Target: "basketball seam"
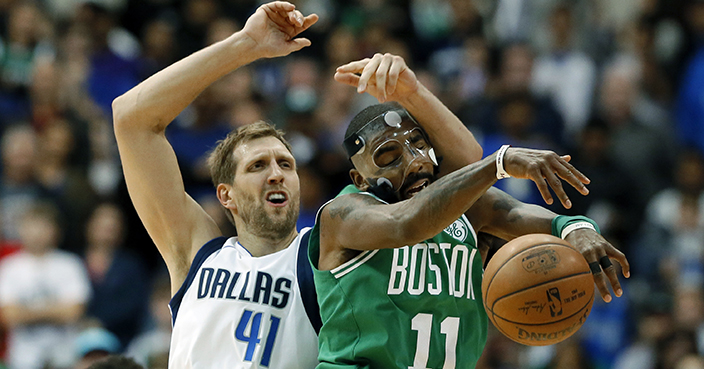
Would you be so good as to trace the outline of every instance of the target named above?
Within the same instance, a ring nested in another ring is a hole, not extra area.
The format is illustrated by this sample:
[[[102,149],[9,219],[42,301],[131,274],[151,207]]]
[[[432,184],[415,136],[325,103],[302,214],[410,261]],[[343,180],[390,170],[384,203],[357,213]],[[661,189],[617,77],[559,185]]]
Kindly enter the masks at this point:
[[[578,310],[574,313],[569,316],[563,318],[559,320],[546,323],[524,323],[508,320],[497,315],[492,312],[492,314],[495,318],[497,317],[506,322],[514,324],[518,324],[524,326],[541,326],[548,325],[561,322],[569,319],[583,311],[585,307],[587,307],[593,302],[594,296],[593,292],[589,301]]]

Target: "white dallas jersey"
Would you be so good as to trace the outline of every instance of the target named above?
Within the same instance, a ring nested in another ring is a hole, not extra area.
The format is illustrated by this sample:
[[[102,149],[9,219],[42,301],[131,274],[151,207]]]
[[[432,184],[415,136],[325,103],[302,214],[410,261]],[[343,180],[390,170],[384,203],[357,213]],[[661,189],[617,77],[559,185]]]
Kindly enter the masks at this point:
[[[185,282],[170,302],[173,328],[169,359],[169,368],[220,369],[261,368],[312,369],[317,365],[318,345],[317,332],[320,321],[310,265],[307,258],[308,235],[310,228],[305,228],[286,249],[260,257],[253,257],[235,238],[217,238],[205,244],[198,252],[194,259]]]

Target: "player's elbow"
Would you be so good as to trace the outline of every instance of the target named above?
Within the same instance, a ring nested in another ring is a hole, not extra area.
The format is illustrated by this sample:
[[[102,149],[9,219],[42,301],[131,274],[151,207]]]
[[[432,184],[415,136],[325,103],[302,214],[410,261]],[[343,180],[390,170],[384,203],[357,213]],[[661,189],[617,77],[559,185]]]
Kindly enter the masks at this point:
[[[119,96],[112,101],[112,105],[113,125],[116,130],[121,127],[125,125],[128,120],[127,117],[128,115],[127,110],[127,101],[125,101],[129,98],[124,95]]]

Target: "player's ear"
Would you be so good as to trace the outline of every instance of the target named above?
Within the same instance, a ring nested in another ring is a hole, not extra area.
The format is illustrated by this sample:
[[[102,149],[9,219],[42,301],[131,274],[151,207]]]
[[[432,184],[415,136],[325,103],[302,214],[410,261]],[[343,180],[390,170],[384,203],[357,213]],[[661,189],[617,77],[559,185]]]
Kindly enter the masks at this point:
[[[233,193],[231,185],[221,183],[216,186],[216,194],[218,199],[222,206],[233,211],[237,212],[236,204],[232,195]]]
[[[353,168],[354,169],[351,169],[349,173],[354,185],[361,191],[365,191],[369,188],[369,184],[359,172],[359,171]]]

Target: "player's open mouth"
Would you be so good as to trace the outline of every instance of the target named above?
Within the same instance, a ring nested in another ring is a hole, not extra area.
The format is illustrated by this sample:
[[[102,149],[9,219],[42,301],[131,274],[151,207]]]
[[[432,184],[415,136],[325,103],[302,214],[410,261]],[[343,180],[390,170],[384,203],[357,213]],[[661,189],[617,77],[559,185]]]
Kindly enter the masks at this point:
[[[281,191],[277,191],[273,192],[269,192],[266,196],[266,199],[269,204],[276,207],[280,207],[285,206],[288,202],[288,197],[286,193]]]
[[[425,178],[418,181],[411,186],[407,191],[408,198],[413,196],[428,186],[430,183],[429,179]]]

